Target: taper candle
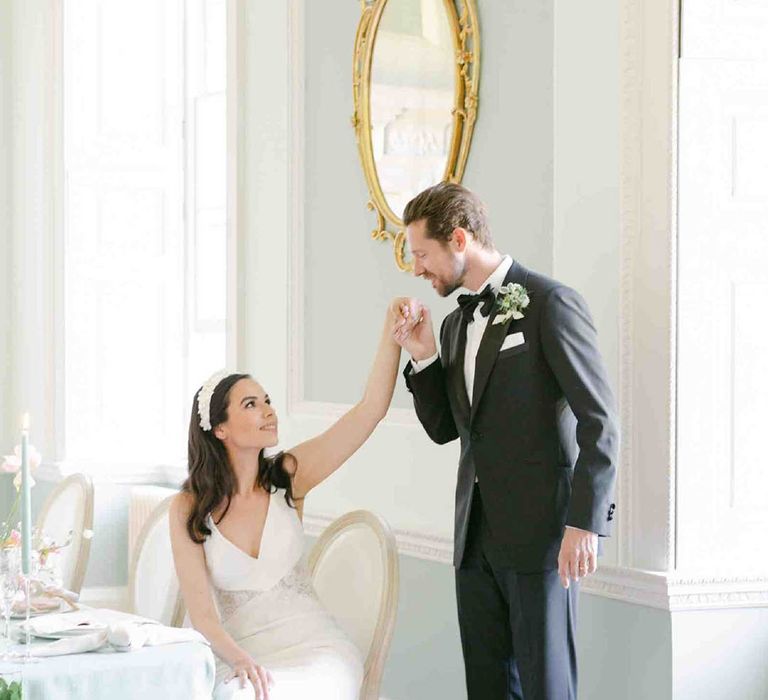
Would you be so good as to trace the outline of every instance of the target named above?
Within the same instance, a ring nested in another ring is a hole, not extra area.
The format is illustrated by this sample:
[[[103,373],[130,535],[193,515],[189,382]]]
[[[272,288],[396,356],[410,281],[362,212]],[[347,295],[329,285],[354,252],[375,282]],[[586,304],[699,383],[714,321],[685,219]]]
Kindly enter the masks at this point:
[[[31,520],[31,487],[29,457],[29,428],[30,422],[29,413],[24,413],[22,420],[21,451],[21,472],[22,476],[21,493],[21,535],[22,557],[22,571],[25,576],[30,574],[32,529]]]

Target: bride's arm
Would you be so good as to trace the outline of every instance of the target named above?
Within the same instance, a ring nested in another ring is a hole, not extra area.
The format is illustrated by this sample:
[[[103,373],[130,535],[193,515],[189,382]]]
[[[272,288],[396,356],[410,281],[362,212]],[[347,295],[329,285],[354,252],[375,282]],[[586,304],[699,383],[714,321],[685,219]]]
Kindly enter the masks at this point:
[[[293,479],[294,496],[300,498],[334,472],[363,444],[386,414],[391,401],[398,372],[401,348],[394,338],[395,325],[401,321],[399,312],[400,304],[407,303],[407,299],[398,298],[393,301],[388,308],[377,352],[362,399],[324,433],[298,445],[288,451],[296,460],[296,469]]]
[[[191,506],[191,495],[179,492],[172,500],[169,515],[170,534],[174,561],[183,599],[193,627],[209,641],[215,654],[242,676],[242,671],[255,686],[263,681],[267,684],[267,671],[255,664],[248,653],[242,649],[224,629],[215,607],[209,584],[205,558],[202,544],[195,543],[189,536],[186,525]]]

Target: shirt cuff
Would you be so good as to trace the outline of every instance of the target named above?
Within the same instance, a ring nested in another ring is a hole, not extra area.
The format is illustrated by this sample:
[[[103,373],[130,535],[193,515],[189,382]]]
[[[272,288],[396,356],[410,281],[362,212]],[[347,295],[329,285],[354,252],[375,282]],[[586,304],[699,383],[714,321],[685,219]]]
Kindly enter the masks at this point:
[[[420,361],[411,358],[411,365],[412,369],[411,373],[415,374],[424,369],[430,365],[439,358],[439,353],[436,353],[430,357]]]

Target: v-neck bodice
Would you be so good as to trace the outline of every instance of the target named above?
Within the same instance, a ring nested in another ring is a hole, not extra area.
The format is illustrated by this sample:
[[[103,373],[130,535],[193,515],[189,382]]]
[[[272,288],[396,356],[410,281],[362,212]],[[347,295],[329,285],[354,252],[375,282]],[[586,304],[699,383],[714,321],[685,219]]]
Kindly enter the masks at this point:
[[[270,495],[270,501],[262,531],[258,557],[254,557],[241,549],[220,532],[209,513],[207,522],[212,534],[203,543],[208,571],[213,585],[221,590],[255,590],[262,591],[270,589],[294,567],[302,556],[303,548],[303,529],[296,511],[286,503],[284,490],[280,489]]]
[[[208,524],[209,528],[240,553],[252,560],[258,560],[261,556],[262,548],[269,523],[272,498],[271,492],[268,496],[267,505],[258,548],[258,554],[254,556],[243,550],[219,530],[214,519],[212,514],[208,514]]]

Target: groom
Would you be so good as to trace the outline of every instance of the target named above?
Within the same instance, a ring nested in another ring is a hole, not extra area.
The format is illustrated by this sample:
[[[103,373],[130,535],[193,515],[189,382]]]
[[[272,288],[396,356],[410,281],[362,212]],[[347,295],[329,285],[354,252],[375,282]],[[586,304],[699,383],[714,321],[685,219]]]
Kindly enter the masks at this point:
[[[526,268],[494,248],[481,200],[458,184],[441,183],[422,192],[408,204],[403,215],[416,276],[425,278],[443,298],[462,286],[476,293],[459,295],[458,306],[441,323],[439,354],[428,309],[412,299],[394,336],[412,358],[403,372],[419,419],[431,439],[440,444],[461,438],[455,505],[454,561],[459,622],[469,700],[576,700],[575,611],[578,579],[595,571],[599,537],[609,536],[615,508],[612,502],[619,436],[614,401],[597,345],[596,332],[584,300],[573,289]]]

